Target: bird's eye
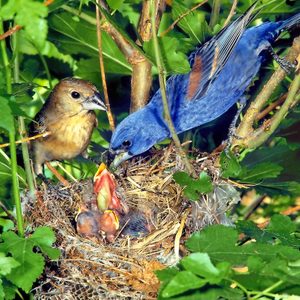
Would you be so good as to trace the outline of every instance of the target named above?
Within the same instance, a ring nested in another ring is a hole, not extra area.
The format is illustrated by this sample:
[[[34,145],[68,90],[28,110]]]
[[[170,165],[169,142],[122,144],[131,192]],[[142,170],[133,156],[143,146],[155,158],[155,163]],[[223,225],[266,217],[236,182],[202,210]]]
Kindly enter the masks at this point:
[[[122,145],[125,149],[126,148],[130,147],[132,143],[130,142],[132,141],[126,140],[124,141],[123,141]]]
[[[79,93],[75,91],[74,90],[71,94],[72,98],[77,99],[81,98],[80,97],[80,93]]]

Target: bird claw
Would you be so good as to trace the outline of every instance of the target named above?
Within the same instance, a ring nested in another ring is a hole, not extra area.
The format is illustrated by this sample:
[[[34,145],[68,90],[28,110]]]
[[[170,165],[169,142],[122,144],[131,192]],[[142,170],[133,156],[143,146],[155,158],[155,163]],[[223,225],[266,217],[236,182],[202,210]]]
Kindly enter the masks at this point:
[[[297,68],[296,64],[292,63],[288,61],[284,58],[281,58],[274,50],[270,45],[269,50],[269,51],[274,60],[278,63],[283,70],[288,74],[292,71],[296,69]]]
[[[52,183],[50,179],[46,177],[42,174],[38,174],[37,176],[37,180],[38,179],[43,182],[46,186],[48,186]]]

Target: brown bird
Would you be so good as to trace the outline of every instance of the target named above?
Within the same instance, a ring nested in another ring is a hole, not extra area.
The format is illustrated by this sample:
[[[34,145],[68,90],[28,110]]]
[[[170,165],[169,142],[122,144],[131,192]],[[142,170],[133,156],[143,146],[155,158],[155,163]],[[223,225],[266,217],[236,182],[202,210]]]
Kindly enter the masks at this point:
[[[36,174],[42,174],[42,165],[47,161],[70,159],[75,157],[85,151],[90,141],[93,129],[97,126],[97,119],[93,110],[97,109],[102,110],[106,110],[105,104],[101,100],[100,95],[96,87],[89,82],[83,80],[72,78],[67,78],[60,81],[55,87],[41,110],[36,116],[31,125],[30,131],[30,135],[43,134],[41,133],[50,132],[48,136],[34,140],[32,144],[34,167]]]

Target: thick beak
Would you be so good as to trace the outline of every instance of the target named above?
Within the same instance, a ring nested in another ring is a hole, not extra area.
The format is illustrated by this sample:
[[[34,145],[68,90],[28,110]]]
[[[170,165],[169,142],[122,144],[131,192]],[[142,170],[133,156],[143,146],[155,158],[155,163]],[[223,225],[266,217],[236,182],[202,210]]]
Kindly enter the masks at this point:
[[[115,152],[114,153],[115,157],[111,165],[113,168],[117,168],[122,162],[127,160],[132,157],[134,156],[128,153],[130,152],[124,152],[123,150],[119,150]]]
[[[106,111],[107,109],[104,103],[101,99],[101,97],[99,93],[97,92],[95,92],[92,96],[86,99],[82,104],[84,109],[89,110],[96,110],[94,109],[102,110]]]

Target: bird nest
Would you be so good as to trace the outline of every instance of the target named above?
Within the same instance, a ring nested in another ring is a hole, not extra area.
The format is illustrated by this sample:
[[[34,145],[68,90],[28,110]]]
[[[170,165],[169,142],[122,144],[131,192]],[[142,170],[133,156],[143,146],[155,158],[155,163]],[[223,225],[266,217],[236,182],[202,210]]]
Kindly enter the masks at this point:
[[[113,243],[109,243],[104,240],[83,238],[76,233],[75,217],[83,201],[92,196],[93,190],[91,181],[87,180],[72,184],[71,188],[66,188],[59,184],[41,185],[36,203],[27,203],[25,208],[27,221],[33,228],[40,226],[49,226],[55,231],[57,239],[55,246],[61,250],[61,255],[58,261],[47,261],[44,273],[33,290],[36,299],[156,299],[159,286],[159,282],[154,272],[176,263],[187,251],[184,246],[184,241],[190,236],[193,231],[209,224],[223,222],[225,212],[231,205],[239,200],[239,195],[234,188],[221,180],[213,156],[208,157],[202,154],[196,154],[193,164],[199,174],[201,170],[205,170],[211,175],[215,187],[212,193],[203,197],[194,205],[185,198],[181,187],[175,183],[172,177],[175,172],[183,169],[183,165],[173,148],[157,151],[147,158],[137,159],[127,163],[116,177],[119,193],[128,206],[130,210],[139,211],[149,216],[152,230],[149,234],[137,238],[129,235],[122,235],[122,228]]]

